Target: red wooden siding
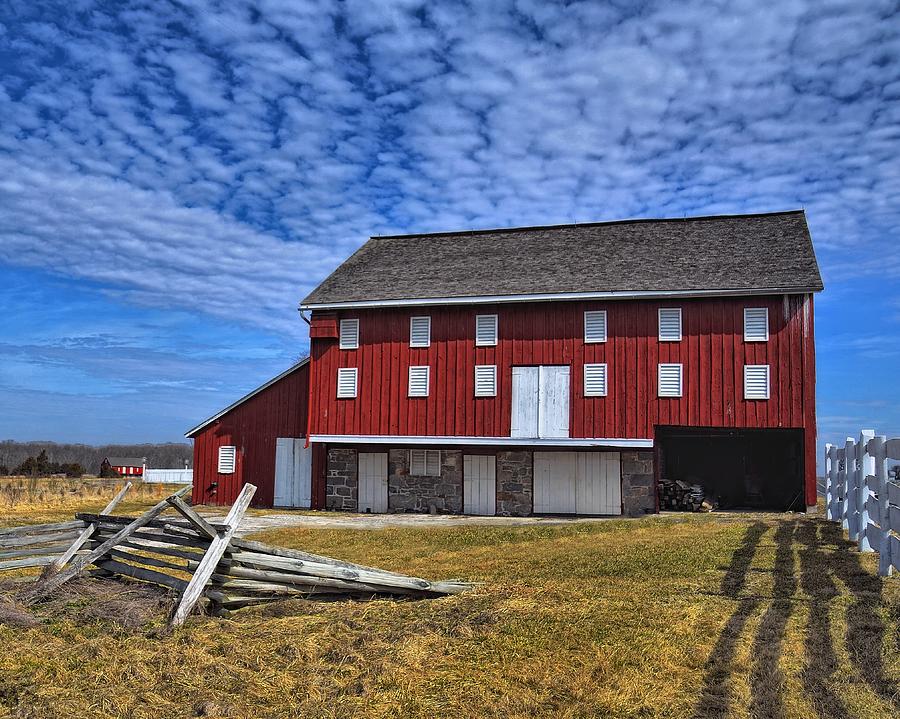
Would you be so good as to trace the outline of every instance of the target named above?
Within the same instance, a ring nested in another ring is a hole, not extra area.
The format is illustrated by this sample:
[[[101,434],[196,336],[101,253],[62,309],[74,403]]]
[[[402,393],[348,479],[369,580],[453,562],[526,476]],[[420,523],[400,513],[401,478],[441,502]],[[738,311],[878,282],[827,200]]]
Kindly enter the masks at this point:
[[[653,438],[656,425],[731,427],[814,427],[814,355],[811,296],[774,296],[770,297],[679,300],[675,301],[559,302],[343,311],[340,317],[359,317],[360,348],[340,351],[336,340],[311,340],[312,363],[310,432],[314,435],[405,435],[501,437],[510,436],[511,369],[514,365],[571,364],[570,437]],[[770,400],[747,400],[743,397],[743,364],[770,365]],[[743,308],[768,307],[770,339],[763,344],[743,341]],[[676,362],[683,363],[683,397],[657,397],[657,363]],[[658,307],[681,306],[683,339],[678,343],[658,342]],[[582,365],[596,362],[608,364],[608,396],[584,398]],[[597,344],[583,343],[583,311],[606,309],[608,342]],[[499,344],[495,347],[474,346],[475,314],[499,314]],[[497,364],[498,396],[474,398],[474,365]],[[407,398],[408,366],[431,366],[430,397]],[[431,315],[431,347],[409,348],[409,316]],[[336,399],[337,367],[359,368],[358,395],[355,399]]]
[[[196,504],[232,504],[245,483],[252,483],[258,487],[252,502],[253,506],[272,506],[274,501],[275,447],[277,437],[307,437],[309,382],[309,366],[308,362],[233,409],[205,428],[194,437],[194,481],[191,500]],[[231,474],[218,474],[218,448],[230,445],[236,446],[235,472]],[[317,505],[314,486],[313,506],[320,506],[324,501]]]

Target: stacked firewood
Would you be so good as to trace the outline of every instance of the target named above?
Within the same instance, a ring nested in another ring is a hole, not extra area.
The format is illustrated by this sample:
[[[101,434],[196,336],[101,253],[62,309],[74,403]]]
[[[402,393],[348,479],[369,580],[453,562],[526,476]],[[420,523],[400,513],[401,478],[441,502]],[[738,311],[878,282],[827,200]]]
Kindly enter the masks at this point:
[[[716,508],[717,502],[712,498],[707,496],[703,487],[698,484],[691,484],[680,480],[661,478],[659,482],[659,502],[661,510],[699,512],[709,512]]]

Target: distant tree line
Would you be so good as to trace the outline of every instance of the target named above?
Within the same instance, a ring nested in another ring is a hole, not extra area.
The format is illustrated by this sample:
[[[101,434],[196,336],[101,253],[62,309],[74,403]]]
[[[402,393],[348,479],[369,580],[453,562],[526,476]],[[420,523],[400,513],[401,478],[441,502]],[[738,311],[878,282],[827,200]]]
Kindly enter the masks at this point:
[[[45,477],[63,474],[67,477],[78,478],[86,473],[85,468],[77,462],[67,463],[49,461],[46,450],[42,450],[37,456],[30,456],[18,465],[14,467],[0,464],[0,475],[10,475],[34,477]]]
[[[103,459],[107,457],[146,457],[148,468],[184,468],[185,462],[192,463],[192,449],[190,444],[180,443],[93,446],[81,444],[60,444],[46,441],[20,442],[6,440],[0,442],[0,475],[19,474],[27,476],[44,476],[66,472],[64,465],[79,465],[82,473],[99,474]]]

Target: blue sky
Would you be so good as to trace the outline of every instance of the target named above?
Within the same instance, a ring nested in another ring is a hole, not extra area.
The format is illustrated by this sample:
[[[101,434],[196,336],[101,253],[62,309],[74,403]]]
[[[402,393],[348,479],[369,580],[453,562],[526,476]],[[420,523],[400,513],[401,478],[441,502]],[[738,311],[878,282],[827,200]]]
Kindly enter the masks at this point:
[[[827,288],[817,303],[820,440],[839,439],[866,426],[900,436],[900,17],[897,2],[490,2],[257,1],[42,2],[6,0],[0,17],[0,438],[95,442],[179,440],[184,430],[292,363],[308,346],[296,302],[370,234],[615,219],[806,208]]]

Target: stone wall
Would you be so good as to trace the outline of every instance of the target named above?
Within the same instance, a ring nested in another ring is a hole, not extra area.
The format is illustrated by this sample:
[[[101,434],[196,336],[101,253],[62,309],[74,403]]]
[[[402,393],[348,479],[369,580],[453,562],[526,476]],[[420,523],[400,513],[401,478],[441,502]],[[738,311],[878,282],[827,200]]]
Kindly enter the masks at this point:
[[[654,451],[632,451],[621,453],[622,492],[623,512],[625,516],[633,517],[656,511],[656,504],[654,480]]]
[[[327,453],[326,478],[326,509],[348,511],[358,511],[358,463],[357,450],[348,448],[330,448]]]
[[[463,509],[463,480],[462,476],[463,464],[463,453],[459,450],[441,450],[441,476],[417,476],[409,474],[409,449],[393,449],[389,452],[388,483],[388,511],[393,512],[410,512],[461,513]]]
[[[496,515],[501,516],[524,516],[532,514],[533,508],[533,453],[529,451],[502,451],[497,453],[496,468]]]

